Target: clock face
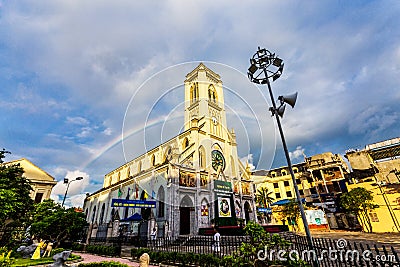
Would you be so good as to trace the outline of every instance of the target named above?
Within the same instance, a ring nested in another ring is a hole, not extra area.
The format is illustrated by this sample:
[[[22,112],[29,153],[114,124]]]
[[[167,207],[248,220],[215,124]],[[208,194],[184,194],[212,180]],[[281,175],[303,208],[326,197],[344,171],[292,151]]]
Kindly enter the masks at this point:
[[[218,124],[218,122],[217,118],[213,116],[212,119],[213,124],[216,125]]]
[[[226,163],[223,155],[220,151],[216,150],[214,150],[211,152],[212,160],[212,166],[215,171],[217,171],[220,167],[221,171],[224,171]]]

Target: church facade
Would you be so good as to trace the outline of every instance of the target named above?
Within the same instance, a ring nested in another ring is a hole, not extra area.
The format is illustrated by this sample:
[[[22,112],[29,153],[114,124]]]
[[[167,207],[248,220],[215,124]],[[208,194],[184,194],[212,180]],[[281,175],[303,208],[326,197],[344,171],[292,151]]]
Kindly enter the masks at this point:
[[[89,223],[89,237],[115,236],[118,225],[129,224],[129,232],[135,235],[148,235],[156,227],[159,236],[195,235],[199,233],[200,229],[215,226],[227,226],[236,225],[238,221],[256,220],[253,185],[250,176],[250,170],[243,165],[238,158],[236,137],[233,129],[228,129],[224,104],[224,93],[220,76],[202,63],[187,75],[184,84],[185,102],[184,131],[176,136],[119,167],[105,175],[103,188],[86,197],[83,208]]]

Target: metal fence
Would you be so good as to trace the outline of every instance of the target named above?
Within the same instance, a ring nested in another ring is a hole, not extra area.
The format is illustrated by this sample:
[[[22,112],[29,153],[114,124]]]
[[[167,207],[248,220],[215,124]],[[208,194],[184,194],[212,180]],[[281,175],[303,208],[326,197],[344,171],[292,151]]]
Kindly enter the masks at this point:
[[[300,259],[311,265],[316,263],[322,267],[363,266],[400,266],[399,255],[392,246],[388,247],[380,245],[346,241],[343,239],[336,240],[325,238],[313,238],[313,248],[309,247],[306,237],[289,232],[280,234],[284,239],[290,242],[290,245],[278,247],[278,246],[271,247],[258,254],[258,257],[266,261],[280,261],[290,259]],[[145,237],[133,237],[121,236],[123,237],[103,238],[90,238],[90,244],[107,244],[116,246],[135,247],[145,247],[153,251],[162,251],[184,253],[207,254],[211,253],[222,257],[225,255],[231,255],[238,250],[241,244],[250,242],[250,237],[246,236],[221,236],[219,242],[216,242],[212,236],[180,236],[172,238],[159,238],[152,240]]]
[[[163,251],[183,253],[207,254],[212,253],[217,254],[222,257],[224,255],[230,255],[237,250],[242,243],[248,243],[251,239],[247,236],[221,236],[219,240],[214,240],[213,236],[179,236],[172,238],[158,238],[154,240],[143,237],[124,237],[102,238],[92,238],[89,240],[90,244],[96,245],[105,244],[116,246],[144,247],[156,251]]]
[[[294,234],[285,236],[285,238],[292,243],[288,249],[287,253],[292,253],[293,257],[296,256],[311,264],[313,261],[318,262],[319,266],[327,267],[358,266],[400,266],[400,261],[398,253],[392,246],[388,247],[384,245],[371,244],[360,242],[347,241],[344,239],[335,240],[326,238],[313,238],[313,248],[309,247],[306,237]]]

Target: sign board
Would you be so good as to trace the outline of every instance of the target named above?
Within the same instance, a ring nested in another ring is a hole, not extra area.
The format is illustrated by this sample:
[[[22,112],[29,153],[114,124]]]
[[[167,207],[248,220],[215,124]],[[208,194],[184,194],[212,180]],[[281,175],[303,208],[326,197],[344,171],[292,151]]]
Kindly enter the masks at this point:
[[[139,208],[156,208],[156,201],[137,200],[116,199],[115,199],[112,199],[111,206],[114,207],[120,207]]]
[[[328,224],[328,223],[325,217],[325,213],[321,210],[305,210],[305,213],[307,221],[309,225],[323,225]]]
[[[237,225],[236,218],[236,214],[234,211],[234,204],[232,186],[231,182],[229,182],[218,180],[214,180],[215,206],[215,218],[218,222],[218,226],[226,226]]]
[[[219,217],[231,217],[231,201],[230,197],[218,197],[218,205]]]
[[[257,208],[258,213],[259,212],[262,212],[270,214],[272,213],[272,209],[270,208]]]
[[[214,190],[215,192],[228,193],[232,193],[232,184],[229,182],[222,181],[218,180],[215,180],[214,183]]]

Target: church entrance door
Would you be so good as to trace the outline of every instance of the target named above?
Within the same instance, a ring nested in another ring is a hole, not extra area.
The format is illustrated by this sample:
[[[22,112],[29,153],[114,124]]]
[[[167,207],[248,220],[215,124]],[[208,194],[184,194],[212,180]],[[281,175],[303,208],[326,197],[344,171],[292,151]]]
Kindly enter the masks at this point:
[[[186,235],[190,234],[190,207],[180,207],[180,234],[182,235]]]
[[[245,218],[246,222],[249,222],[250,220],[250,215],[251,209],[250,204],[246,201],[244,206]]]

